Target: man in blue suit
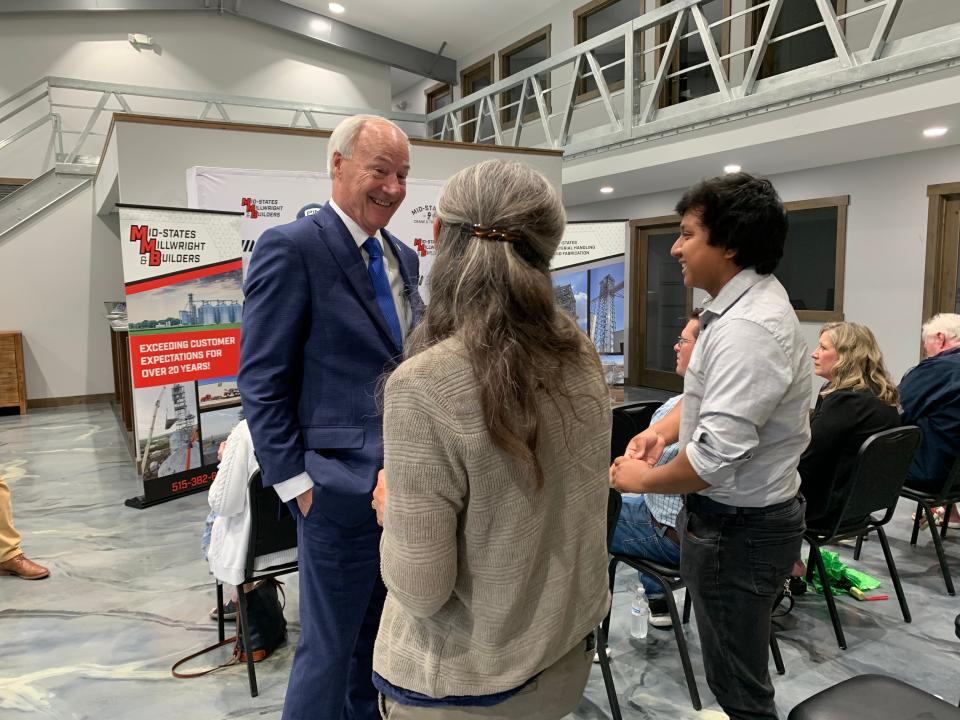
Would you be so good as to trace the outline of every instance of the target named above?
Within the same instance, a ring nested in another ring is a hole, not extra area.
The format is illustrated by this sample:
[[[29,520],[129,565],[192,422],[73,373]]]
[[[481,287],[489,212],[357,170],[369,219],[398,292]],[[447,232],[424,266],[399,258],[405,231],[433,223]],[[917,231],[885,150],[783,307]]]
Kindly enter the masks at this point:
[[[408,138],[394,123],[372,116],[358,116],[342,121],[330,136],[327,165],[332,177],[332,199],[316,213],[266,231],[257,243],[246,276],[239,384],[244,409],[266,485],[273,486],[298,520],[301,631],[284,705],[283,720],[373,720],[379,717],[376,692],[371,681],[373,647],[386,591],[379,575],[379,530],[370,498],[383,462],[382,417],[377,383],[401,360],[404,337],[421,316],[417,255],[384,229],[405,197],[409,159]]]

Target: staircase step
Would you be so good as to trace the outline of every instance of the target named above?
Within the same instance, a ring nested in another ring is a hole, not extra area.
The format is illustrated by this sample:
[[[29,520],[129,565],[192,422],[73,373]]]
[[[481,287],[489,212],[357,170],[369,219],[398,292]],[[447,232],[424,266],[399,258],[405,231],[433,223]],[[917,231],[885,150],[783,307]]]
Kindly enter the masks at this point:
[[[0,201],[0,238],[28,220],[75,193],[92,182],[95,167],[90,172],[90,166],[83,164],[63,166],[63,171],[58,168],[52,169],[18,189]]]

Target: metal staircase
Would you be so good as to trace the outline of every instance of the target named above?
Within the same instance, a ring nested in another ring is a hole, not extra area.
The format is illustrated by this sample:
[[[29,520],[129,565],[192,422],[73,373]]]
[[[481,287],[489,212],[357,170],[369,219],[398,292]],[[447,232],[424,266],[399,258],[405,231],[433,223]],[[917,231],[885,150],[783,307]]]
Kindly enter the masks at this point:
[[[0,200],[0,238],[20,225],[78,192],[91,183],[97,166],[89,166],[83,169],[73,166],[68,169],[53,168]]]

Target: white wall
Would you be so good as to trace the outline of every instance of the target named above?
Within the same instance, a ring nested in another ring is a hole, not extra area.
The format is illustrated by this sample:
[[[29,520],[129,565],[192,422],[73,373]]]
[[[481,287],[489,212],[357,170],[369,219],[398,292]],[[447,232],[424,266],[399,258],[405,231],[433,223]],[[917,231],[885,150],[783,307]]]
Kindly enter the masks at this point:
[[[384,65],[246,20],[213,12],[126,13],[88,12],[50,15],[3,15],[0,27],[0,101],[46,75],[107,82],[341,106],[390,110],[390,69]],[[23,147],[0,150],[0,176],[33,177],[46,168],[41,162],[50,134],[46,128],[33,133],[28,153]],[[130,100],[133,111],[199,112],[201,106],[180,109],[169,101]],[[153,36],[159,51],[134,48],[126,38],[131,31]],[[60,102],[94,104],[98,98],[60,90]],[[61,109],[68,122],[81,129],[87,115]],[[0,126],[0,139],[21,128],[11,121]],[[106,113],[95,130],[104,134],[110,120]],[[37,112],[46,112],[46,104],[35,106]],[[231,119],[255,121],[255,116]]]
[[[102,301],[123,300],[122,271],[116,236],[116,218],[100,218],[93,213],[93,187],[88,186],[50,211],[38,216],[0,239],[0,264],[3,280],[0,284],[0,327],[22,330],[27,394],[30,399],[113,393],[113,383],[110,339]]]
[[[927,219],[927,185],[960,181],[960,146],[945,148],[776,175],[770,178],[785,201],[844,195],[849,195],[844,288],[844,310],[846,319],[866,324],[874,331],[883,350],[888,367],[896,380],[919,360],[919,333],[921,324]],[[636,219],[669,215],[683,191],[677,190],[567,208],[570,220]],[[811,350],[815,343],[819,323],[804,323],[804,333]]]

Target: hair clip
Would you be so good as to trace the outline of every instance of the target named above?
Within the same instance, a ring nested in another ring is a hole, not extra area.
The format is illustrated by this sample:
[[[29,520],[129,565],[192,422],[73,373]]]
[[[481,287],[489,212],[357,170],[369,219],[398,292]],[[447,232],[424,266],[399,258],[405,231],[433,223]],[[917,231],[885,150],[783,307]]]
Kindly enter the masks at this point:
[[[520,232],[490,228],[476,224],[465,223],[460,226],[461,230],[482,239],[487,239],[504,242],[517,243],[523,242],[527,238]]]

